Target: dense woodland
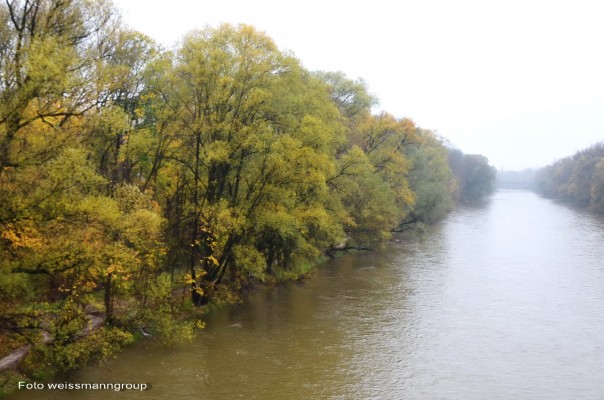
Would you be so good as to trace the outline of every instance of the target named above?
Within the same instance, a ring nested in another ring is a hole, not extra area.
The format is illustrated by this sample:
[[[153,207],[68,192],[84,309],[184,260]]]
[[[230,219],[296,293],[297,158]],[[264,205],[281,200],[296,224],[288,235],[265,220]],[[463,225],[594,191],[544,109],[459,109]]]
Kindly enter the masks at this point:
[[[546,196],[564,201],[578,207],[587,208],[599,213],[604,213],[604,144],[600,143],[562,159],[538,171],[536,182],[538,191]]]
[[[445,215],[456,202],[479,199],[493,190],[495,172],[484,157],[449,149],[438,135],[385,112],[371,113],[377,102],[362,80],[353,80],[338,72],[310,72],[291,54],[279,50],[268,36],[250,26],[223,26],[191,32],[171,51],[162,48],[144,35],[124,28],[111,4],[104,1],[67,0],[5,0],[0,9],[0,356],[26,343],[34,346],[20,368],[32,377],[43,376],[41,364],[65,370],[110,353],[132,340],[141,329],[167,342],[187,339],[198,325],[200,305],[237,301],[237,294],[252,283],[292,280],[305,276],[322,256],[352,249],[377,249],[396,232],[418,223],[432,223]],[[100,330],[86,331],[94,315],[106,321]],[[604,176],[604,166],[600,162],[594,172]]]

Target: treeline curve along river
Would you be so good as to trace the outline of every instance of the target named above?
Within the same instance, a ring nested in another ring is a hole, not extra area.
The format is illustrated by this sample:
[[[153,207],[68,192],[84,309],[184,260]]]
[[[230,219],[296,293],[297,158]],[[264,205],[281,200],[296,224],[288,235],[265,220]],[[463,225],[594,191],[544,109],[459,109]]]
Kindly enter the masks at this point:
[[[500,191],[482,205],[457,209],[420,239],[393,241],[384,251],[347,255],[326,264],[309,282],[254,292],[244,303],[220,310],[207,317],[207,328],[191,343],[168,349],[148,340],[128,349],[105,367],[90,367],[73,374],[67,381],[73,383],[144,383],[151,386],[146,390],[18,390],[11,399],[247,399],[531,399],[604,399],[604,220],[552,202],[527,191]]]

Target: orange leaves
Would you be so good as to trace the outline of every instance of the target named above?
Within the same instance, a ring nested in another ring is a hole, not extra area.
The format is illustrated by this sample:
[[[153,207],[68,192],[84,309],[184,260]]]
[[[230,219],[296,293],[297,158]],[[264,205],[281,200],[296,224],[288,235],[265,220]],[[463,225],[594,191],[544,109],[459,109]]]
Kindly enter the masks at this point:
[[[43,241],[36,229],[32,227],[18,227],[14,224],[7,224],[5,229],[0,233],[0,237],[9,243],[10,246],[14,248],[28,248],[34,250],[38,250],[43,246]]]

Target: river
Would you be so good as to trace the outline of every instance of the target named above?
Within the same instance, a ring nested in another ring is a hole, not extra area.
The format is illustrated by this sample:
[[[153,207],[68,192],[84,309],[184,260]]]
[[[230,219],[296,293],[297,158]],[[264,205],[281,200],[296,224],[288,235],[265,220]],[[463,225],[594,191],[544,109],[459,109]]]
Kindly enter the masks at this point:
[[[528,191],[499,191],[482,206],[458,208],[420,239],[391,242],[384,251],[344,256],[324,266],[316,277],[301,285],[291,285],[252,294],[243,304],[219,310],[207,318],[207,327],[193,343],[167,349],[148,340],[129,348],[105,367],[89,367],[71,376],[71,382],[130,382],[151,384],[147,392],[83,391],[19,391],[13,399],[291,399],[412,399],[444,400],[525,399],[604,399],[604,220],[541,198]]]

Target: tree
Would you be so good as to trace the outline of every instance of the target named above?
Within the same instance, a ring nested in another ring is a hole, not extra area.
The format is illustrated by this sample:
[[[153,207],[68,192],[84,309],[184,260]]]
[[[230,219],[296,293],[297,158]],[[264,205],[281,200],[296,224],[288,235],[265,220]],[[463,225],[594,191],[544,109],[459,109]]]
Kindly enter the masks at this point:
[[[347,247],[360,248],[377,248],[390,237],[393,229],[399,225],[412,208],[414,196],[407,180],[410,164],[403,151],[405,146],[415,140],[415,125],[408,119],[397,119],[386,113],[376,115],[366,115],[364,119],[358,122],[354,128],[349,130],[347,140],[338,152],[335,174],[328,181],[335,195],[341,202],[346,215],[342,220],[345,224],[344,228],[348,239]]]
[[[84,310],[88,305],[103,310],[108,324],[127,317],[125,310],[116,310],[113,305],[145,297],[144,287],[151,286],[160,273],[159,268],[164,250],[161,235],[162,222],[157,204],[136,188],[120,185],[115,173],[123,155],[120,139],[103,140],[102,133],[128,133],[138,120],[135,101],[141,90],[137,75],[148,51],[133,52],[134,48],[145,48],[147,42],[133,33],[122,38],[109,3],[72,0],[6,1],[0,8],[0,199],[3,205],[0,211],[0,332],[35,343],[40,341],[40,332],[45,331],[53,338],[50,354],[58,360],[68,355],[89,322]],[[114,159],[97,162],[95,155],[110,153]],[[109,335],[98,338],[99,345],[115,336]],[[97,303],[98,292],[104,292],[103,302]],[[113,180],[111,186],[99,172]],[[116,149],[107,151],[107,143]]]
[[[591,208],[595,211],[599,213],[604,213],[604,158],[601,158],[599,162],[596,164],[594,173],[592,179],[591,190],[590,188],[591,196]]]
[[[98,68],[98,86],[100,90],[96,113],[88,123],[91,133],[86,141],[93,155],[100,172],[115,185],[122,182],[135,183],[145,186],[147,176],[136,175],[142,169],[147,174],[145,167],[137,164],[145,162],[144,156],[151,150],[152,144],[146,137],[153,126],[154,121],[151,115],[145,115],[149,110],[145,94],[148,89],[147,74],[150,69],[149,65],[158,57],[159,49],[151,39],[137,32],[126,30],[118,30],[113,33],[114,46]]]
[[[367,117],[372,107],[378,104],[377,98],[368,93],[367,85],[362,79],[352,80],[346,77],[344,73],[340,72],[324,72],[320,71],[315,73],[316,76],[328,84],[329,92],[333,101],[336,105],[345,119],[351,123]]]
[[[402,227],[410,224],[423,223],[431,224],[445,216],[452,206],[457,186],[447,160],[447,150],[442,143],[432,132],[424,130],[418,128],[416,132],[417,142],[405,148],[405,153],[408,157],[412,165],[409,175],[409,184],[415,195],[415,201],[412,210],[403,223]]]
[[[602,194],[602,183],[601,162],[604,157],[604,145],[596,144],[541,169],[537,173],[537,188],[543,195],[554,198],[558,198],[579,207],[589,207],[597,211],[601,210]]]
[[[487,158],[481,155],[475,154],[463,154],[459,149],[450,149],[448,158],[450,167],[458,182],[460,202],[473,202],[482,198],[492,193],[495,189],[496,173],[496,169],[488,164]]]
[[[113,24],[111,8],[105,1],[87,2],[75,0],[7,0],[0,12],[0,174],[6,173],[6,167],[20,167],[25,161],[29,164],[48,160],[49,150],[69,139],[53,133],[44,138],[46,146],[39,146],[24,157],[16,157],[24,151],[15,147],[23,144],[25,128],[37,120],[59,129],[72,117],[80,114],[94,106],[97,92],[95,74],[97,61],[102,59],[112,44],[108,37]]]
[[[159,90],[154,95],[170,112],[159,123],[173,139],[170,152],[170,162],[159,174],[168,173],[178,177],[170,192],[158,193],[166,198],[179,199],[181,218],[172,231],[178,231],[189,249],[187,282],[191,284],[193,303],[200,304],[207,300],[207,291],[214,291],[227,277],[233,285],[249,272],[260,278],[277,266],[286,269],[294,258],[307,256],[328,243],[338,229],[330,227],[331,215],[326,209],[327,193],[325,181],[334,168],[331,158],[343,137],[336,109],[329,99],[325,86],[302,68],[295,59],[279,51],[270,38],[250,27],[224,25],[219,28],[193,32],[186,37],[177,53],[173,68],[169,69],[162,80],[153,85]],[[254,264],[262,257],[267,261],[264,268]]]

